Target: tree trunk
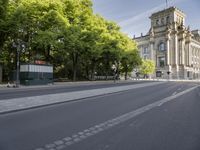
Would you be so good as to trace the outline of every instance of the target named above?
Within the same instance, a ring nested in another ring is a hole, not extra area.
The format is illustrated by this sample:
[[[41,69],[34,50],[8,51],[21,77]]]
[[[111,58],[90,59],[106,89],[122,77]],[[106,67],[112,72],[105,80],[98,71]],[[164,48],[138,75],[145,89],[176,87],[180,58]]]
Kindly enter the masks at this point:
[[[73,79],[74,83],[76,80],[76,76],[77,70],[75,66],[73,68]]]
[[[94,81],[94,67],[92,67],[91,74],[91,80]]]
[[[77,65],[78,57],[76,53],[73,53],[73,81],[76,81],[77,69]]]
[[[85,70],[86,77],[89,81],[90,80],[90,76],[89,72],[88,63]]]
[[[95,76],[95,71],[96,65],[95,60],[92,60],[92,64],[93,64],[91,67],[91,78],[94,82],[95,78],[94,79]]]
[[[127,80],[128,72],[126,70],[125,75],[125,80]]]

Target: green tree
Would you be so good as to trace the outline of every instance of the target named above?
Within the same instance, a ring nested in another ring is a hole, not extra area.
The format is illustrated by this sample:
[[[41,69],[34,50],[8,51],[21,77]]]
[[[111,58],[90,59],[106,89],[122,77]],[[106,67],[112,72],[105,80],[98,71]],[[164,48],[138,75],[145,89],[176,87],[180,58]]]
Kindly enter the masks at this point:
[[[13,31],[11,37],[15,40],[16,38],[21,40],[27,43],[26,48],[29,59],[29,61],[33,61],[34,57],[31,57],[38,54],[40,54],[44,56],[46,61],[49,61],[50,57],[50,51],[54,46],[56,42],[58,34],[61,32],[61,27],[62,29],[63,25],[67,25],[67,19],[63,17],[64,13],[63,11],[62,13],[63,7],[63,3],[60,1],[54,0],[48,1],[50,0],[21,0],[18,4],[14,3],[12,4],[11,2],[11,6],[15,9],[13,10],[12,11],[12,18],[11,18],[13,26]]]
[[[102,20],[97,16],[92,16],[92,17],[88,23],[87,22],[86,28],[83,32],[83,42],[84,52],[81,58],[82,69],[85,71],[82,74],[88,79],[94,79],[94,77],[97,67],[101,54],[102,49],[101,45],[102,43],[101,39],[102,27],[101,22]]]
[[[2,47],[5,40],[6,32],[6,20],[7,10],[8,4],[8,0],[0,0],[0,38],[1,36],[0,41],[0,50],[1,48]]]
[[[127,80],[128,74],[128,73],[132,72],[134,68],[139,66],[139,64],[140,66],[142,62],[140,56],[139,58],[139,54],[137,50],[134,50],[130,51],[125,51],[122,56],[121,61],[121,72],[125,74],[125,80]]]
[[[15,68],[16,56],[16,49],[12,46],[18,41],[26,45],[26,51],[21,54],[20,62],[34,62],[35,59],[41,59],[53,64],[56,77],[66,77],[74,80],[84,78],[93,78],[95,73],[102,75],[113,75],[112,64],[117,65],[117,72],[130,72],[131,68],[136,65],[139,58],[136,51],[136,45],[132,40],[125,35],[121,33],[119,26],[112,22],[106,20],[102,17],[93,13],[91,0],[13,0],[6,4],[6,0],[2,0],[2,10],[8,10],[1,13],[4,23],[0,22],[0,31],[3,38],[0,42],[2,49],[0,56],[6,69],[8,67],[7,73]]]
[[[103,68],[102,68],[105,75],[106,75],[106,79],[108,75],[113,75],[113,73],[112,66],[115,65],[117,70],[118,70],[119,66],[120,59],[122,51],[121,47],[120,46],[121,41],[120,37],[121,33],[120,31],[120,27],[115,24],[115,23],[107,21],[105,21],[105,29],[102,35],[102,41],[103,41],[101,57],[101,61]]]
[[[13,62],[15,63],[16,48],[13,48],[13,44],[19,40],[23,42],[26,46],[26,51],[20,54],[20,62],[32,62],[38,57],[39,57],[46,61],[53,63],[53,57],[54,51],[56,51],[60,45],[59,40],[60,34],[62,34],[62,30],[69,24],[67,19],[64,14],[63,2],[58,0],[42,0],[44,1],[36,0],[22,0],[18,1],[9,1],[8,9],[7,22],[7,29],[8,34],[5,45],[3,51],[1,55],[3,60],[7,60],[7,62],[4,61],[5,68],[8,68],[7,72],[9,72],[15,68],[8,66]],[[13,60],[9,60],[11,57]]]
[[[64,7],[65,13],[66,16],[69,21],[70,26],[69,27],[64,33],[64,38],[63,36],[64,44],[64,49],[67,53],[72,63],[72,67],[73,75],[72,74],[73,81],[75,81],[77,77],[77,70],[79,69],[80,59],[83,54],[85,49],[84,46],[84,40],[85,35],[84,31],[86,30],[86,26],[88,22],[91,18],[92,14],[92,4],[90,0],[72,0],[74,1],[69,0],[65,0],[64,3],[65,3]]]
[[[142,64],[140,67],[140,73],[144,75],[145,78],[146,76],[154,73],[155,71],[155,65],[154,61],[150,60],[144,60],[143,59]]]
[[[120,34],[119,38],[118,41],[119,39],[119,44],[118,46],[121,51],[120,56],[120,72],[125,74],[125,79],[127,79],[128,73],[132,72],[133,68],[134,68],[139,65],[141,64],[141,59],[137,50],[137,46],[135,42],[131,39],[125,35],[121,33]]]

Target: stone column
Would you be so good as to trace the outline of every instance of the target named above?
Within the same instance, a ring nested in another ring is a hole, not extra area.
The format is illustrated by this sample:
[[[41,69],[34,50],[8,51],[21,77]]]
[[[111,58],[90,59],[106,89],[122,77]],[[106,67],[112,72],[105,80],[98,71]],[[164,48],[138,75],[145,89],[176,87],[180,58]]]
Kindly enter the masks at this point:
[[[171,67],[172,62],[172,58],[170,57],[171,55],[170,45],[170,41],[171,37],[170,36],[170,31],[167,35],[166,41],[166,45],[167,55],[166,54],[167,58],[166,60],[168,61],[166,63],[168,67],[168,71],[171,72],[169,75],[169,79],[173,78],[172,77],[172,66]]]
[[[155,61],[154,60],[154,42],[150,42],[150,56],[151,60]]]
[[[167,65],[168,65],[172,64],[170,62],[170,37],[168,37],[166,41],[167,49]]]
[[[198,49],[198,79],[200,79],[200,49],[198,47],[197,51]]]
[[[187,55],[188,55],[187,57],[188,61],[187,59],[187,64],[190,68],[192,63],[191,57],[192,58],[191,44],[191,36],[192,36],[190,32],[188,33],[187,34],[186,39],[186,43]]]
[[[200,68],[200,49],[198,47],[198,68]]]
[[[188,79],[187,76],[187,56],[188,54],[187,49],[187,45],[185,37],[184,38],[182,42],[183,42],[182,45],[183,43],[182,47],[183,49],[182,50],[183,56],[182,60],[183,58],[182,62],[183,60],[183,65],[184,75],[184,79]]]
[[[175,56],[175,60],[176,74],[176,78],[179,79],[179,70],[178,57],[179,59],[178,54],[178,41],[177,30],[174,35],[175,36],[174,41],[175,39],[174,51],[175,49],[175,54],[174,58]]]
[[[179,59],[178,57],[179,63],[177,64],[181,65],[182,63],[182,39],[180,39],[178,45],[179,43],[178,53],[179,51]]]
[[[185,78],[185,70],[184,72],[185,66],[185,48],[184,50],[185,46],[185,41],[184,36],[182,36],[179,43],[179,60],[180,58],[179,63],[181,67],[181,71],[179,68],[179,75],[181,78]]]
[[[182,44],[181,42],[182,47],[181,45],[182,57],[182,64],[185,65],[185,39],[182,39]]]
[[[186,42],[186,47],[185,45],[186,49],[185,52],[186,50],[186,58],[185,56],[186,61],[186,65],[189,66],[189,54],[190,56],[189,48],[190,50],[189,42]]]
[[[174,58],[174,64],[177,65],[178,65],[178,38],[176,33],[175,32],[174,39],[174,48],[175,52],[174,55],[175,53]]]
[[[192,64],[192,53],[190,43],[188,43],[188,65],[191,66]]]

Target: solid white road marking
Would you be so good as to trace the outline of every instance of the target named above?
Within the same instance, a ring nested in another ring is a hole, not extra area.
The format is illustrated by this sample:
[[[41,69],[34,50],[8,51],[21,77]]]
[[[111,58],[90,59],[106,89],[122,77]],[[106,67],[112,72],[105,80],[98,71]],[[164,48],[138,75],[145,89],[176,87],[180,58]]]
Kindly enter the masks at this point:
[[[79,132],[76,134],[74,134],[70,137],[65,137],[60,140],[55,141],[49,144],[47,144],[42,148],[37,148],[34,150],[60,150],[66,148],[66,147],[81,141],[91,136],[98,134],[98,133],[113,127],[117,125],[133,118],[156,107],[160,106],[167,102],[171,101],[178,97],[183,95],[193,90],[199,86],[196,86],[181,92],[175,95],[170,96],[159,101],[157,101],[151,104],[147,105],[135,110],[120,116],[113,119],[109,120],[105,122],[94,126]]]

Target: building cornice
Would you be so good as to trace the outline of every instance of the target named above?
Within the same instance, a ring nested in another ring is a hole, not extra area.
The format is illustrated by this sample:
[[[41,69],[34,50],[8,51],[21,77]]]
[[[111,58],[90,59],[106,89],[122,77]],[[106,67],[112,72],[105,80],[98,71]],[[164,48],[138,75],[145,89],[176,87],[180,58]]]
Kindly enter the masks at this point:
[[[171,7],[166,9],[153,13],[149,18],[151,19],[163,14],[164,13],[169,13],[173,11],[174,11],[180,14],[185,17],[186,16],[184,12],[176,7]]]
[[[146,36],[142,36],[133,38],[133,40],[137,40],[146,39],[148,38],[149,40],[150,36],[148,35],[144,35]]]

